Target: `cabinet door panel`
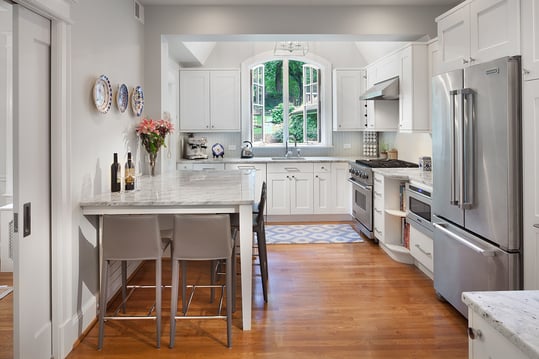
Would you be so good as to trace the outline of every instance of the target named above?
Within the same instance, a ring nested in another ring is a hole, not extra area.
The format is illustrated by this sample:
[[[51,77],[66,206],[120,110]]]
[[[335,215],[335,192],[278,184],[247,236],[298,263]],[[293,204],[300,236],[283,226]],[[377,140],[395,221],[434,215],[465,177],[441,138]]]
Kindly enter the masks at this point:
[[[334,74],[334,131],[357,130],[364,129],[362,119],[364,111],[364,101],[360,101],[359,98],[363,91],[364,70],[343,70],[335,69]]]
[[[290,183],[291,187],[290,196],[291,205],[290,212],[292,214],[313,214],[313,173],[297,173],[292,175],[293,177]]]
[[[268,174],[267,177],[268,183],[267,206],[268,214],[273,215],[290,214],[290,183],[291,181],[288,177],[288,175],[282,174]]]
[[[539,79],[539,0],[522,1],[521,22],[522,20],[522,67],[525,80]]]
[[[209,98],[210,94],[209,87],[209,73],[206,71],[180,71],[180,130],[195,130],[204,131],[210,129],[210,109]]]
[[[348,163],[333,163],[332,166],[332,187],[336,190],[332,193],[335,193],[335,200],[334,203],[336,213],[351,213],[351,200],[352,196],[351,185],[347,180],[349,176],[348,167]]]
[[[449,71],[463,67],[465,61],[469,59],[470,38],[469,17],[469,6],[464,6],[443,18],[438,21],[438,33],[440,48],[441,66],[441,72]]]
[[[523,168],[523,184],[524,230],[523,250],[524,260],[524,289],[529,290],[535,290],[539,289],[539,229],[533,226],[539,224],[539,181],[537,181],[537,174],[539,167],[539,80],[523,81],[523,146],[523,161],[526,165]]]
[[[470,56],[473,63],[490,61],[500,57],[520,54],[520,50],[519,11],[520,2],[517,0],[500,0],[496,1],[488,0],[474,0],[470,5]]]
[[[314,209],[315,213],[329,213],[333,212],[334,208],[332,201],[333,197],[331,192],[331,178],[330,174],[326,173],[316,173],[314,180]]]
[[[238,71],[222,70],[224,71],[211,71],[210,104],[211,129],[216,130],[240,130],[240,89],[239,91],[240,77]]]

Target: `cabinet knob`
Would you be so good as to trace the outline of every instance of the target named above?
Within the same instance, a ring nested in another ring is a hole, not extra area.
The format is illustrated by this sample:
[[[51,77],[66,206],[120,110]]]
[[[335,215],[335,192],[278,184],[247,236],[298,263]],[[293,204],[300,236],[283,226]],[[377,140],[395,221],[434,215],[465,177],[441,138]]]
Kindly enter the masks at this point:
[[[471,340],[479,339],[482,337],[482,333],[481,330],[468,327],[468,335]]]
[[[522,71],[523,75],[529,75],[530,73],[530,71],[526,69],[523,68]]]
[[[470,63],[472,63],[476,61],[476,59],[471,57],[469,59]]]
[[[469,61],[465,59],[462,59],[463,64],[468,64]]]

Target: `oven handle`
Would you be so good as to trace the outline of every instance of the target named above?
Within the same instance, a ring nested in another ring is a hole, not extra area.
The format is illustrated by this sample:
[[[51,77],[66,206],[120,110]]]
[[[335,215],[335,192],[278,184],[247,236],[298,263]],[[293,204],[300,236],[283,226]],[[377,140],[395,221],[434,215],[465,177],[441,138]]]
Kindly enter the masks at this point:
[[[347,181],[357,186],[366,191],[371,191],[372,189],[372,187],[370,186],[365,186],[349,178]]]

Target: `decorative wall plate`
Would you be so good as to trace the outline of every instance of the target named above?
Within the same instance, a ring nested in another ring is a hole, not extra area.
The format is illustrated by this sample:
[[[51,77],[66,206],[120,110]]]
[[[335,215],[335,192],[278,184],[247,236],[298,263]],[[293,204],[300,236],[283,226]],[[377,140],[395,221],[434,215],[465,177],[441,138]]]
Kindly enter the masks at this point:
[[[135,115],[137,116],[141,116],[144,106],[144,98],[143,91],[141,87],[142,86],[136,86],[133,90],[131,97],[131,103],[132,109]]]
[[[123,113],[125,112],[128,106],[129,100],[128,89],[126,85],[125,84],[121,84],[118,86],[118,90],[116,96],[116,100],[117,106],[120,112]]]
[[[106,75],[101,75],[95,82],[93,90],[93,94],[94,102],[98,111],[102,113],[106,113],[110,110],[112,103],[112,87],[108,78]]]
[[[214,158],[223,157],[224,157],[224,149],[223,145],[219,143],[215,143],[212,147],[212,153]]]

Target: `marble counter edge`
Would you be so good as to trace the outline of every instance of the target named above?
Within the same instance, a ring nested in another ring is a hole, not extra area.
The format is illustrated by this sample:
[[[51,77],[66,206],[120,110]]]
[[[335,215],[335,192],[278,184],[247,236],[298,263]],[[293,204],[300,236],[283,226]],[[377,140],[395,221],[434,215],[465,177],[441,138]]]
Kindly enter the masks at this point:
[[[536,310],[539,308],[539,291],[494,291],[490,292],[462,292],[462,301],[477,314],[493,327],[497,331],[531,358],[539,359],[539,317]],[[529,303],[535,303],[535,308],[530,308]]]

